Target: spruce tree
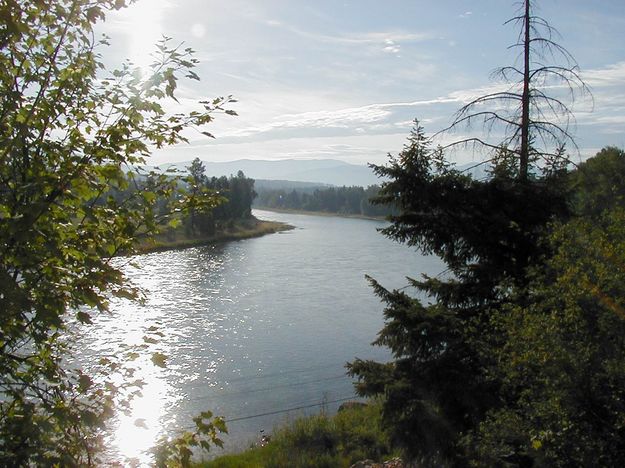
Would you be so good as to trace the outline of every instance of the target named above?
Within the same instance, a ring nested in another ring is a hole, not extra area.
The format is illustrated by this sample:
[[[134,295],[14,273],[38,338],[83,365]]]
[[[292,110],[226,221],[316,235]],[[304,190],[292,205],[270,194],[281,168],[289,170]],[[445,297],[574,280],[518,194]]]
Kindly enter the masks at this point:
[[[463,460],[462,436],[477,427],[489,410],[503,404],[499,392],[500,382],[488,372],[493,365],[485,349],[496,348],[498,335],[490,326],[490,311],[508,302],[510,290],[524,289],[527,283],[526,269],[548,253],[540,241],[550,220],[567,216],[567,205],[557,179],[521,182],[507,177],[494,177],[486,181],[477,181],[445,165],[439,151],[432,148],[421,127],[417,125],[403,151],[386,166],[375,166],[376,173],[391,180],[382,186],[377,203],[394,204],[399,214],[390,217],[392,224],[382,232],[394,239],[440,257],[449,268],[442,276],[409,280],[410,286],[427,295],[432,303],[421,301],[404,290],[389,291],[370,277],[375,292],[385,303],[385,325],[374,344],[388,347],[393,353],[393,362],[385,364],[357,359],[348,365],[350,374],[358,377],[357,392],[364,396],[384,395],[384,416],[396,443],[405,449],[409,458],[421,458],[433,464],[446,460]]]

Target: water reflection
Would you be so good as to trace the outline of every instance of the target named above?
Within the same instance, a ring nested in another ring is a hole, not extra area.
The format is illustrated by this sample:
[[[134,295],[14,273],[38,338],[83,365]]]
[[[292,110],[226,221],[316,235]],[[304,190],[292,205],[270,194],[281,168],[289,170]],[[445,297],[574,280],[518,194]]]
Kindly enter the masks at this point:
[[[141,395],[134,398],[131,402],[128,414],[121,413],[114,427],[114,435],[112,439],[112,444],[123,459],[136,466],[150,463],[150,449],[154,448],[162,434],[163,426],[165,425],[166,407],[171,401],[176,399],[171,386],[166,382],[165,378],[157,373],[158,372],[143,372],[142,377],[145,385]]]
[[[122,461],[125,466],[144,466],[149,464],[151,459],[150,451],[164,434],[164,428],[170,427],[175,421],[175,415],[169,411],[180,399],[170,381],[177,369],[162,368],[159,360],[153,361],[153,355],[166,357],[172,354],[171,340],[165,338],[167,334],[160,318],[158,300],[154,303],[150,300],[144,305],[124,300],[115,300],[111,305],[112,314],[98,316],[95,326],[88,327],[81,341],[83,346],[81,352],[83,359],[94,362],[98,357],[106,356],[121,364],[111,381],[118,389],[122,389],[123,400],[127,402],[128,407],[120,406],[112,428],[112,432],[107,438],[108,458]],[[148,284],[152,280],[146,277],[144,281],[136,276],[142,269],[127,266],[126,270],[137,284]]]

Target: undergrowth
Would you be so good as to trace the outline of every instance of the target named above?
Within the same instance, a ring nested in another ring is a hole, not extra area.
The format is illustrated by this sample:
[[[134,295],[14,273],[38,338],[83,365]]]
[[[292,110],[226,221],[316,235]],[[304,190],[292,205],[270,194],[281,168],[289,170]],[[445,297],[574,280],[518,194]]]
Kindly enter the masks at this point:
[[[345,409],[332,416],[321,414],[296,419],[275,431],[269,443],[264,447],[253,447],[239,454],[227,455],[198,465],[207,468],[237,468],[241,467],[294,468],[326,468],[348,467],[359,460],[368,459],[379,461],[390,458],[395,455],[391,450],[388,435],[381,429],[381,405],[375,402],[364,406]]]

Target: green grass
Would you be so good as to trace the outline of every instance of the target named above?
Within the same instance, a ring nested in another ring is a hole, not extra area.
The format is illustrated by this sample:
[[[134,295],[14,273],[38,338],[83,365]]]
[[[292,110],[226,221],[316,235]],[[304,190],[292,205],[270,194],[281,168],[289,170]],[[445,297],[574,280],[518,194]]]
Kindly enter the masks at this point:
[[[266,467],[271,468],[333,468],[348,467],[359,460],[370,459],[377,461],[386,460],[396,455],[391,449],[387,434],[382,430],[380,424],[381,416],[379,404],[373,403],[363,407],[350,408],[331,416],[321,414],[297,419],[274,432],[268,445],[264,447],[255,447],[238,454],[223,456],[197,466],[208,468]]]
[[[362,219],[378,221],[384,221],[387,219],[387,215],[379,216],[373,216],[351,213],[347,213],[324,211],[317,211],[297,209],[284,208],[261,206],[255,206],[256,209],[279,213],[298,214],[326,217],[336,217],[358,219]]]

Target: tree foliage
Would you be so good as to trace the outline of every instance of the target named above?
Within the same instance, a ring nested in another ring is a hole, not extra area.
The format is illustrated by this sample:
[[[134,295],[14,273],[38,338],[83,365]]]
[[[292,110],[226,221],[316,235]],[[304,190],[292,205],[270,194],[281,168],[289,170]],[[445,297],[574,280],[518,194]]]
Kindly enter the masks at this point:
[[[5,0],[0,3],[0,125],[0,462],[4,466],[92,464],[104,421],[111,415],[115,398],[109,383],[61,366],[64,351],[62,343],[70,317],[88,324],[92,313],[106,310],[109,296],[137,297],[137,291],[127,284],[122,274],[109,260],[120,251],[131,252],[137,236],[155,234],[164,220],[155,209],[158,197],[169,197],[179,183],[166,175],[153,174],[150,182],[122,201],[108,195],[111,188],[125,189],[138,181],[130,166],[142,164],[152,148],[185,142],[184,128],[208,124],[230,99],[224,98],[201,102],[202,110],[188,113],[167,113],[160,102],[174,98],[178,78],[196,79],[192,50],[171,46],[167,37],[157,45],[154,64],[145,78],[127,62],[111,73],[104,69],[98,52],[108,39],[94,40],[93,26],[108,10],[123,8],[125,0]]]
[[[195,158],[187,169],[188,175],[184,180],[188,194],[186,201],[186,208],[182,220],[188,235],[193,236],[201,236],[212,235],[219,229],[236,220],[252,218],[251,207],[256,194],[254,190],[254,180],[246,177],[242,171],[238,172],[236,176],[208,177],[203,164],[199,158]]]
[[[206,185],[209,189],[221,194],[225,197],[226,201],[215,209],[212,214],[217,223],[238,219],[245,219],[252,216],[251,211],[252,202],[257,195],[254,189],[254,180],[245,176],[242,171],[238,171],[236,175],[228,177],[222,176],[218,178],[214,177],[207,179]]]
[[[188,195],[186,207],[186,212],[187,216],[185,219],[187,229],[192,236],[197,233],[202,234],[208,234],[214,232],[214,223],[212,223],[211,211],[217,206],[226,200],[221,197],[216,196],[216,192],[209,190],[207,186],[207,178],[205,172],[205,167],[199,158],[195,158],[187,169],[188,175],[185,179]]]
[[[408,281],[429,299],[425,302],[403,290],[388,290],[371,278],[375,292],[385,302],[385,324],[374,344],[390,348],[394,359],[388,363],[356,360],[348,365],[349,372],[359,379],[355,387],[362,396],[384,396],[384,419],[395,444],[403,448],[407,456],[429,466],[584,466],[592,463],[615,467],[625,455],[623,389],[625,362],[625,317],[623,281],[625,242],[624,205],[618,194],[623,192],[622,151],[609,147],[568,176],[518,183],[506,177],[477,182],[444,166],[418,127],[401,154],[378,171],[392,179],[382,187],[379,201],[393,200],[401,210],[384,233],[442,258],[450,268],[444,276]]]
[[[578,215],[594,219],[600,217],[604,211],[625,205],[625,151],[615,147],[605,147],[597,155],[582,163],[578,167],[569,177],[571,189],[573,196],[573,208]]]
[[[497,366],[491,368],[501,381],[504,404],[490,411],[477,430],[467,436],[466,440],[476,451],[472,454],[482,465],[495,465],[507,460],[542,466],[617,466],[625,456],[625,340],[625,298],[623,265],[625,260],[625,212],[622,206],[605,211],[596,219],[578,218],[555,228],[549,240],[554,248],[554,254],[541,269],[535,269],[531,287],[533,298],[528,304],[517,303],[493,312],[490,323],[504,338],[502,346],[495,348]]]
[[[223,447],[223,442],[219,437],[219,433],[227,433],[225,421],[220,417],[213,418],[213,413],[208,410],[193,418],[195,429],[194,431],[187,431],[169,441],[168,437],[161,441],[153,451],[155,455],[155,464],[158,468],[179,467],[190,467],[193,454],[193,449],[199,448],[208,452],[212,446]]]

